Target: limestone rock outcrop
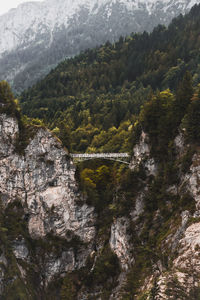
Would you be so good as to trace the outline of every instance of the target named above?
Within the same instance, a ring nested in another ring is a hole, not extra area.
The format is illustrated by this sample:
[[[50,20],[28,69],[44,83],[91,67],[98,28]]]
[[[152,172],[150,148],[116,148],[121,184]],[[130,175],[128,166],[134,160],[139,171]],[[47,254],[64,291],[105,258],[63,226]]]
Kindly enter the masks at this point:
[[[72,231],[77,235],[85,242],[90,242],[93,238],[95,234],[95,229],[94,225],[95,221],[94,209],[85,204],[79,205],[76,202],[80,197],[75,179],[75,169],[67,154],[55,137],[52,136],[50,132],[44,129],[39,129],[36,135],[25,150],[25,156],[17,155],[14,150],[15,140],[17,138],[18,130],[17,121],[12,118],[8,118],[4,115],[0,117],[1,131],[1,141],[0,164],[1,171],[0,178],[0,191],[4,205],[18,197],[27,208],[29,216],[29,232],[32,237],[42,237],[51,231],[56,235],[65,236],[68,231]]]
[[[130,235],[129,236],[128,231],[130,224],[129,219],[124,217],[116,219],[111,227],[110,247],[117,256],[120,262],[122,270],[127,271],[132,264],[134,263],[133,250],[133,246],[131,242]]]
[[[62,147],[60,141],[47,130],[42,128],[38,128],[37,132],[26,148],[23,155],[17,154],[15,147],[19,134],[18,122],[15,118],[2,114],[0,117],[0,192],[1,202],[4,209],[17,200],[22,204],[24,211],[24,216],[27,220],[28,226],[28,233],[33,240],[39,240],[44,238],[49,234],[70,243],[75,238],[81,246],[74,250],[73,246],[69,245],[68,250],[61,250],[55,253],[50,250],[42,259],[41,265],[43,265],[43,278],[45,278],[45,285],[49,282],[57,275],[64,274],[68,271],[72,271],[80,268],[84,266],[87,258],[93,247],[93,240],[95,236],[95,226],[96,218],[93,207],[88,206],[84,201],[78,190],[77,184],[75,178],[75,168],[68,154]],[[21,260],[27,263],[34,262],[25,239],[21,237],[17,237],[11,243],[13,254],[17,260]],[[0,294],[3,290],[4,272],[4,268],[0,269]],[[2,253],[1,257],[2,265],[6,266],[6,260]],[[26,273],[20,265],[21,274]]]
[[[168,191],[172,194],[180,197],[184,195],[189,195],[187,202],[193,201],[194,205],[192,211],[186,210],[181,212],[179,216],[181,221],[177,222],[178,226],[174,233],[172,228],[168,230],[168,234],[163,242],[164,247],[168,247],[169,254],[172,250],[171,256],[174,257],[168,270],[160,271],[157,270],[152,277],[147,280],[152,283],[156,279],[154,282],[154,290],[156,287],[156,293],[155,300],[170,299],[170,292],[176,291],[177,295],[181,290],[182,299],[196,299],[199,292],[200,264],[199,249],[200,251],[200,224],[199,220],[200,216],[200,154],[197,148],[191,159],[191,164],[188,170],[185,174],[182,174],[180,182],[175,186],[169,188]],[[188,145],[185,146],[183,134],[179,134],[175,140],[175,144],[179,161],[186,153]]]
[[[130,168],[133,170],[138,168],[140,164],[143,164],[143,166],[145,169],[147,173],[147,175],[153,175],[155,176],[157,171],[157,167],[155,161],[153,157],[151,157],[150,150],[149,138],[147,134],[143,132],[142,133],[139,141],[140,142],[136,144],[133,149],[133,154],[132,159],[130,163]]]

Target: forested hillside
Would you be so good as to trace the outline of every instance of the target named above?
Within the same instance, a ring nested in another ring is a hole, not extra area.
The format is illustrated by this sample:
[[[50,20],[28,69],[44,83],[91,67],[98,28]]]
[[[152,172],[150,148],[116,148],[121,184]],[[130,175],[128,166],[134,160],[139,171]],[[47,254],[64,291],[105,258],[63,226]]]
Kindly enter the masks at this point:
[[[138,0],[136,1],[128,0],[45,0],[24,3],[15,9],[0,17],[0,80],[7,80],[11,85],[15,92],[19,94],[25,89],[31,86],[48,74],[51,69],[56,67],[60,62],[66,58],[73,57],[88,48],[93,48],[109,41],[114,42],[118,40],[120,36],[124,36],[128,35],[132,32],[143,32],[144,30],[151,32],[156,25],[161,24],[168,25],[170,21],[181,13],[184,14],[188,12],[194,4],[200,3],[200,0]]]
[[[192,83],[195,87],[200,80],[199,48],[200,44],[200,5],[195,5],[186,17],[180,16],[174,19],[168,28],[161,26],[156,27],[152,33],[134,34],[113,44],[107,43],[99,48],[89,50],[74,58],[63,62],[43,80],[27,91],[22,94],[21,101],[23,112],[29,116],[43,120],[63,141],[65,145],[74,151],[125,151],[131,148],[129,138],[141,106],[152,97],[152,94],[159,90],[170,89],[174,94],[187,69],[192,74]]]

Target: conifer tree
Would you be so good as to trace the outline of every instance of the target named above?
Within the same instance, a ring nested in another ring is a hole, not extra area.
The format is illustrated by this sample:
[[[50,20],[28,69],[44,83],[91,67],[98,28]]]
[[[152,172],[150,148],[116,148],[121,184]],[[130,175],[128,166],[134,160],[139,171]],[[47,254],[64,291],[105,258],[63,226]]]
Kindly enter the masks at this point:
[[[175,111],[177,119],[178,125],[185,114],[186,111],[191,99],[193,95],[192,77],[190,73],[190,72],[187,71],[185,74],[183,79],[181,83],[180,83],[176,93],[175,107]]]
[[[200,143],[200,85],[192,98],[190,104],[188,107],[187,114],[184,119],[183,122],[183,126],[185,127],[186,131],[186,135],[189,141],[189,142],[196,143]]]

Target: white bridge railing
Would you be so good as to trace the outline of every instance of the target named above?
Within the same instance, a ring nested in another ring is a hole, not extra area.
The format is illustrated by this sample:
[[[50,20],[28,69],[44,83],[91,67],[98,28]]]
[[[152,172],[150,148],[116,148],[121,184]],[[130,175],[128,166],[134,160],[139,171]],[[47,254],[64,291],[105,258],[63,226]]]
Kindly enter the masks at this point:
[[[77,161],[85,160],[89,160],[99,158],[113,160],[128,164],[129,164],[128,162],[121,160],[118,159],[126,159],[130,158],[130,155],[127,153],[93,153],[75,154],[71,153],[73,154],[70,154],[71,158]]]
[[[127,153],[96,153],[90,154],[86,153],[84,154],[71,154],[69,155],[73,158],[129,158],[129,154]]]

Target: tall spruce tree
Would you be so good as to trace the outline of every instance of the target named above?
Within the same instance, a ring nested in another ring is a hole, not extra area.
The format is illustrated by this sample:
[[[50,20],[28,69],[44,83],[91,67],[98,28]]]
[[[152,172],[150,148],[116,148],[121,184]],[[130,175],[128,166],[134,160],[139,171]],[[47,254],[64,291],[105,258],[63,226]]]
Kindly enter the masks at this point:
[[[183,79],[179,85],[179,86],[176,93],[175,107],[175,111],[178,125],[185,114],[186,111],[191,99],[193,95],[192,77],[189,71],[187,71],[184,76]]]

